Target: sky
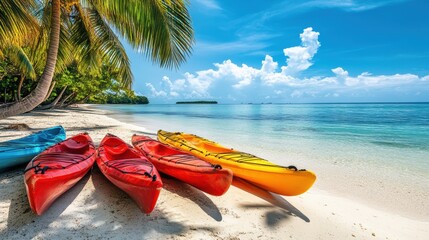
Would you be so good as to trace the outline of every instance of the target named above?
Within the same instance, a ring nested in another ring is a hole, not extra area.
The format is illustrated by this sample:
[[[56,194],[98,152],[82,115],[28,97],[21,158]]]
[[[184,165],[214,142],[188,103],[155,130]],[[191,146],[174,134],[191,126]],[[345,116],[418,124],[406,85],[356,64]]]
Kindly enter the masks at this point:
[[[174,103],[178,101],[203,100],[214,100],[220,103],[287,103],[362,102],[429,102],[429,0],[287,0],[267,1],[191,0],[189,9],[195,34],[195,43],[191,56],[177,69],[163,69],[152,63],[142,54],[138,53],[125,43],[126,50],[130,57],[134,79],[133,88],[136,93],[147,96],[151,103]]]

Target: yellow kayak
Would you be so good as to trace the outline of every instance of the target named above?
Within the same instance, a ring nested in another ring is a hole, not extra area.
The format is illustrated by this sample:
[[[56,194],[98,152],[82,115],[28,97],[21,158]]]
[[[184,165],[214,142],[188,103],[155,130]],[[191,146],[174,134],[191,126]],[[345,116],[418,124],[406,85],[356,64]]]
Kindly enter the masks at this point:
[[[316,175],[312,172],[304,169],[299,170],[294,166],[281,166],[250,154],[241,152],[228,148],[216,143],[198,136],[190,134],[175,132],[170,132],[158,130],[158,140],[163,143],[174,147],[194,155],[213,164],[218,164],[233,171],[234,176],[247,180],[268,191],[282,195],[289,196],[293,196],[301,194],[305,192],[312,186],[316,179]]]

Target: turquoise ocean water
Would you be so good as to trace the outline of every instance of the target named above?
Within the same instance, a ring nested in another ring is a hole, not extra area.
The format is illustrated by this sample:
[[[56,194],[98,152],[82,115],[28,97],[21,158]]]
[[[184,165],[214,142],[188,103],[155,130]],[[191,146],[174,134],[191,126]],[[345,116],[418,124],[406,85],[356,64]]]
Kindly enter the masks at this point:
[[[367,167],[389,167],[395,169],[400,169],[405,174],[413,173],[426,179],[429,172],[429,104],[422,103],[414,104],[377,104],[299,104],[225,105],[174,105],[95,105],[96,108],[114,111],[113,117],[126,122],[142,126],[156,127],[150,131],[155,131],[159,128],[171,131],[182,131],[199,135],[216,141],[230,147],[251,152],[257,155],[259,151],[275,158],[269,160],[282,164],[286,164],[300,162],[316,164],[325,162],[331,164]]]

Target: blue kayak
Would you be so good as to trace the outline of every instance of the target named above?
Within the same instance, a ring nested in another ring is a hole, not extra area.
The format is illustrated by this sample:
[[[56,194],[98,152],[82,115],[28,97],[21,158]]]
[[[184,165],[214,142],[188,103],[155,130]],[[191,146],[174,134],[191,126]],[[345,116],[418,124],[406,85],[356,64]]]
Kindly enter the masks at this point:
[[[34,157],[49,147],[61,141],[65,140],[66,136],[65,129],[61,126],[57,126],[48,128],[25,137],[17,139],[4,142],[0,142],[0,173],[7,169],[21,164],[27,163]]]

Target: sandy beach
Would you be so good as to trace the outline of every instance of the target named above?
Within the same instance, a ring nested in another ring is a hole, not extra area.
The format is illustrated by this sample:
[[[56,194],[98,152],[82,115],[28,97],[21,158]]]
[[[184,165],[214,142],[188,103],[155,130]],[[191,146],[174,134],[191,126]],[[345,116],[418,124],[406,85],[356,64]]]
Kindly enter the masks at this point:
[[[136,205],[127,195],[112,184],[95,168],[75,186],[58,199],[44,215],[37,216],[31,212],[27,199],[21,168],[0,174],[0,239],[71,239],[75,238],[94,239],[259,239],[426,239],[429,234],[429,221],[420,217],[405,217],[391,209],[380,209],[364,200],[360,201],[320,189],[318,185],[323,185],[324,179],[320,177],[313,188],[305,194],[295,197],[284,197],[270,193],[241,181],[235,181],[227,193],[219,197],[210,196],[186,184],[168,177],[163,178],[164,186],[154,211],[149,215],[142,214]],[[36,111],[0,121],[0,137],[1,141],[17,138],[50,126],[61,125],[65,128],[68,136],[87,131],[97,145],[106,133],[112,133],[129,142],[133,133],[146,134],[155,138],[155,133],[150,130],[155,126],[136,126],[118,121],[107,116],[104,111],[85,108],[68,110]],[[22,131],[5,129],[9,124],[26,123],[32,130]],[[342,181],[337,183],[347,189],[347,182]]]

